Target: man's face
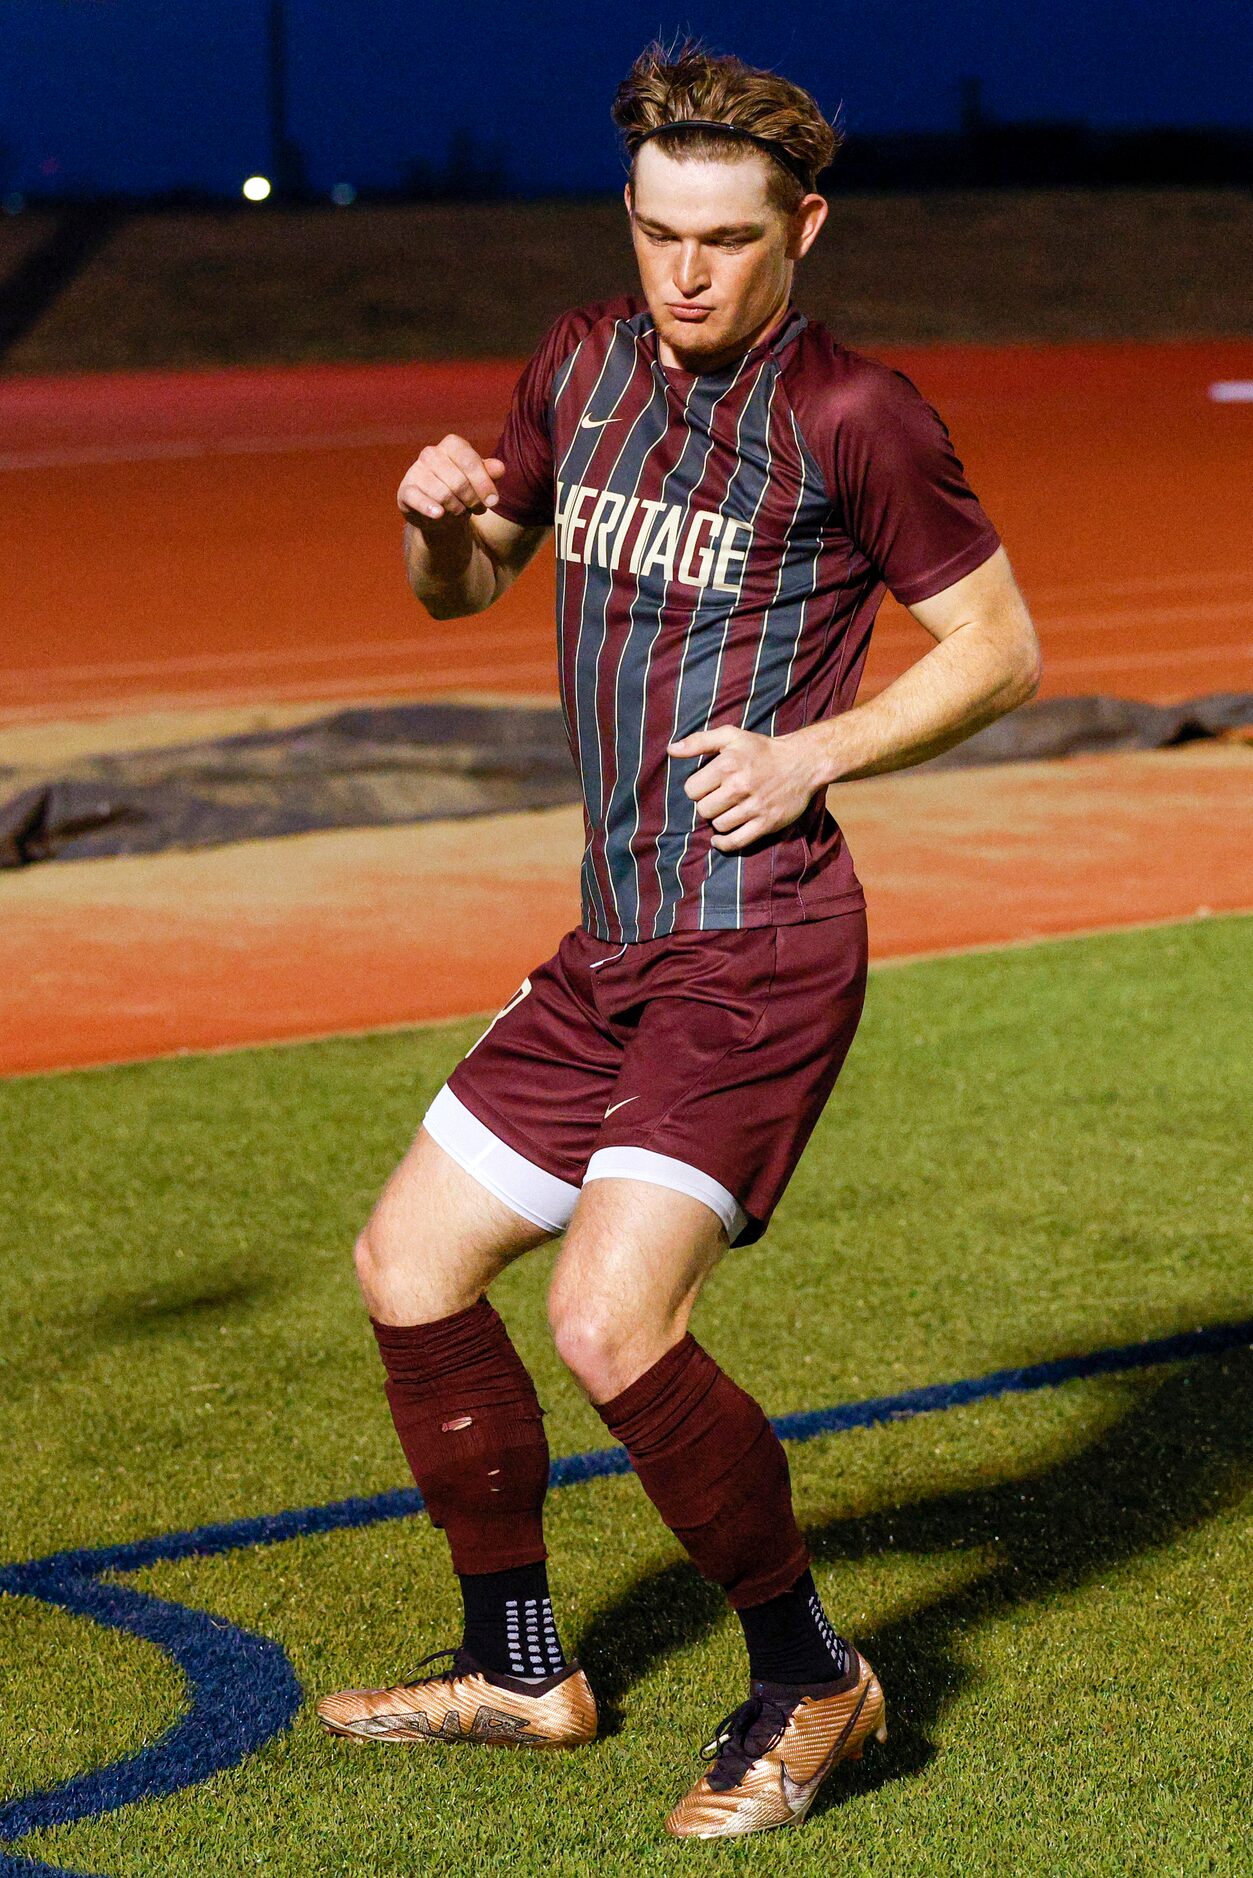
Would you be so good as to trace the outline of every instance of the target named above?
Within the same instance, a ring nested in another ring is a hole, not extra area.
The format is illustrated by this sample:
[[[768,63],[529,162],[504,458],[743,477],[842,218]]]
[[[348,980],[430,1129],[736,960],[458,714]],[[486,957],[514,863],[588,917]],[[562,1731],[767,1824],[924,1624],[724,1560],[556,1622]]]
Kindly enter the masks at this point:
[[[627,184],[626,199],[643,291],[663,344],[690,370],[708,369],[732,358],[756,340],[787,301],[795,261],[809,247],[827,213],[824,199],[806,195],[795,215],[786,217],[767,200],[768,158],[748,150],[740,161],[675,160],[648,142],[636,154],[633,186]]]

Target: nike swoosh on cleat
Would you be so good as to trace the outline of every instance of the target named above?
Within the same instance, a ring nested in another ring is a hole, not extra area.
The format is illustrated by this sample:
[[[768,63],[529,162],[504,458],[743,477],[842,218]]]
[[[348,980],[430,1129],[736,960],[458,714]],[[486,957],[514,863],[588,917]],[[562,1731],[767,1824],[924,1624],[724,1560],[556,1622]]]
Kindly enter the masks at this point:
[[[805,1810],[812,1799],[817,1787],[828,1770],[824,1768],[810,1780],[805,1782],[797,1782],[792,1779],[785,1765],[781,1764],[781,1778],[783,1793],[790,1810],[795,1815]]]
[[[817,1788],[840,1756],[840,1752],[851,1733],[865,1705],[870,1688],[869,1679],[861,1691],[860,1697],[826,1760],[809,1781],[798,1782],[793,1779],[784,1763],[780,1762],[781,1784],[785,1800],[794,1815],[804,1811],[813,1798]]]

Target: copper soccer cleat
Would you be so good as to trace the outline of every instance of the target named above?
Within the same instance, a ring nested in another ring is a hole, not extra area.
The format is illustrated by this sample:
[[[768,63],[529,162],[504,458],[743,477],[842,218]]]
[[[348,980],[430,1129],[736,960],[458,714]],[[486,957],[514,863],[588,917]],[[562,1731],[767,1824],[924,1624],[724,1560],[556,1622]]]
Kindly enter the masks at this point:
[[[887,1737],[884,1697],[873,1668],[855,1651],[850,1649],[852,1682],[848,1688],[826,1696],[803,1695],[769,1683],[755,1683],[751,1697],[725,1721],[703,1752],[714,1763],[707,1774],[680,1800],[666,1821],[666,1830],[675,1835],[708,1838],[741,1835],[803,1821],[827,1773],[841,1760],[859,1760],[870,1734],[882,1743]]]
[[[316,1712],[329,1731],[362,1740],[463,1742],[539,1748],[571,1748],[592,1741],[597,1731],[596,1702],[585,1675],[577,1662],[536,1684],[486,1672],[462,1649],[438,1652],[417,1666],[421,1669],[441,1656],[453,1659],[448,1670],[385,1688],[347,1690],[324,1697],[316,1704]]]

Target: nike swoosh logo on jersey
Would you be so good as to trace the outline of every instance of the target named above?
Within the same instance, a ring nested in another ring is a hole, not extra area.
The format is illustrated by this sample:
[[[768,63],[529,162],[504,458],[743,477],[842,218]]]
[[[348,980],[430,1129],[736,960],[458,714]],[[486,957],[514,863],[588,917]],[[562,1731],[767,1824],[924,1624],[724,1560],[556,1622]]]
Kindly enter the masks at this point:
[[[622,1100],[608,1107],[605,1112],[604,1118],[606,1119],[618,1109],[638,1099],[638,1095]]]
[[[614,414],[600,419],[592,418],[585,414],[581,419],[581,427],[592,428],[599,428],[613,421],[619,421]]]

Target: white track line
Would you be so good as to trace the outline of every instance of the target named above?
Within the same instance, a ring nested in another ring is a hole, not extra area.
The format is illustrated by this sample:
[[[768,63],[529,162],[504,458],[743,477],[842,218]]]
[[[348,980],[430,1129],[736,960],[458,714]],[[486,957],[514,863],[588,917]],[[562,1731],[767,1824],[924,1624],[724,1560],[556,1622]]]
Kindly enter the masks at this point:
[[[352,659],[420,659],[425,663],[452,654],[483,651],[483,629],[470,625],[427,639],[349,639],[330,646],[274,646],[253,652],[201,652],[171,659],[137,659],[93,665],[49,665],[0,669],[0,685],[66,684],[99,678],[160,678],[164,672],[234,672],[242,667],[262,670],[291,665],[338,665]],[[1078,612],[1055,618],[1037,611],[1037,622],[1044,631],[1073,631],[1198,620],[1241,620],[1253,612],[1253,601],[1202,601],[1193,607],[1136,607],[1110,612]],[[914,622],[885,622],[875,630],[875,643],[881,646],[903,632],[911,643],[922,629]],[[502,645],[499,658],[506,664],[514,649]]]
[[[280,454],[316,450],[350,449],[397,445],[414,439],[420,422],[405,426],[372,426],[350,431],[212,439],[189,438],[124,445],[69,445],[0,454],[0,472],[23,472],[49,469],[117,465],[155,461],[176,461],[218,456]],[[1230,380],[1213,382],[1208,389],[1210,400],[1220,403],[1253,403],[1253,380]]]
[[[1054,659],[1045,656],[1045,669],[1051,678],[1061,674],[1075,674],[1115,670],[1135,671],[1143,668],[1202,663],[1232,658],[1253,659],[1253,645],[1246,641],[1233,644],[1203,647],[1183,646],[1166,650],[1076,658]]]
[[[1253,568],[1211,568],[1207,570],[1188,570],[1173,574],[1150,576],[1112,576],[1107,579],[1049,586],[1033,586],[1028,598],[1030,606],[1040,606],[1056,602],[1101,605],[1104,593],[1119,597],[1135,593],[1181,590],[1187,591],[1217,587],[1223,590],[1253,584]]]
[[[1138,625],[1182,623],[1195,620],[1240,620],[1253,616],[1253,599],[1245,601],[1223,602],[1200,602],[1180,606],[1112,609],[1092,613],[1082,612],[1051,616],[1044,610],[1036,610],[1034,617],[1042,630],[1076,630],[1091,631],[1133,628]]]
[[[197,711],[240,705],[258,707],[302,700],[355,701],[369,697],[389,697],[401,701],[470,689],[501,690],[503,682],[511,688],[522,685],[529,696],[541,695],[558,701],[552,663],[519,664],[504,672],[499,665],[476,667],[460,664],[439,675],[314,680],[278,683],[278,688],[259,691],[255,686],[136,694],[119,693],[106,699],[70,695],[38,698],[26,704],[0,705],[0,725],[20,726],[54,722],[60,719],[93,720],[158,712]]]
[[[112,692],[107,699],[68,692],[51,694],[35,685],[25,703],[12,695],[0,707],[0,724],[47,720],[60,716],[109,716],[159,710],[212,708],[225,704],[293,701],[306,698],[380,695],[414,696],[467,686],[514,685],[525,678],[529,687],[556,695],[556,680],[551,661],[544,659],[475,666],[459,660],[444,665],[425,661],[406,672],[288,680],[275,673],[268,689],[257,688],[267,681],[262,673],[252,685],[140,693]],[[1253,659],[1253,648],[1247,641],[1215,646],[1195,646],[1076,657],[1054,657],[1045,647],[1045,666],[1049,677],[1146,670],[1172,666],[1202,665],[1232,659]],[[162,667],[136,676],[158,676]],[[895,673],[884,677],[883,686],[891,682]]]
[[[266,455],[318,450],[353,449],[414,443],[420,430],[419,421],[406,427],[372,427],[352,431],[201,440],[185,439],[119,446],[70,446],[0,454],[0,473],[162,461],[191,460],[219,456]]]
[[[1038,606],[1032,609],[1034,620],[1042,633],[1078,631],[1087,632],[1122,631],[1139,626],[1195,621],[1231,621],[1235,624],[1253,616],[1253,600],[1229,602],[1199,602],[1193,605],[1101,610],[1052,616]],[[915,625],[893,621],[876,628],[876,643],[880,645],[898,639],[912,643],[916,635]]]
[[[377,642],[343,642],[323,647],[289,647],[228,651],[151,660],[56,667],[0,669],[0,684],[45,683],[219,671],[232,672],[242,667],[267,668],[299,665],[343,663],[365,658],[419,660],[426,664],[466,652],[483,654],[486,634],[481,628],[440,634],[438,638]],[[499,657],[505,662],[514,649],[507,644],[499,649]],[[535,657],[527,648],[523,655]]]
[[[71,683],[75,677],[156,676],[178,669],[233,670],[250,663],[261,667],[260,680],[267,665],[321,660],[276,653],[185,661],[154,662],[130,667],[69,669],[42,674],[12,674],[27,681],[33,694],[28,704],[11,701],[0,707],[0,722],[28,721],[33,708],[44,718],[60,713],[114,715],[121,712],[259,701],[256,685],[132,695],[117,692],[105,700],[67,695],[49,697],[43,688],[49,678]],[[286,681],[279,672],[273,681],[282,687],[274,701],[314,697],[390,693],[394,695],[419,694],[429,690],[539,677],[541,690],[555,690],[555,676],[550,660],[533,658],[475,666],[460,659],[445,663],[430,659],[428,646],[413,670],[403,673]],[[1253,658],[1253,647],[1248,640],[1214,646],[1184,646],[1078,657],[1046,657],[1049,676],[1206,663],[1232,658]],[[343,647],[330,656],[351,656]]]

